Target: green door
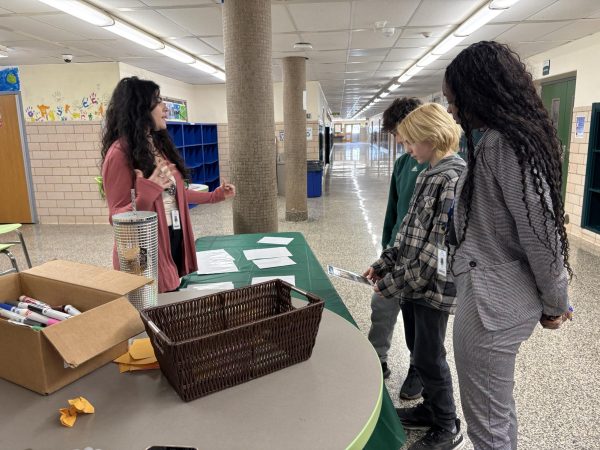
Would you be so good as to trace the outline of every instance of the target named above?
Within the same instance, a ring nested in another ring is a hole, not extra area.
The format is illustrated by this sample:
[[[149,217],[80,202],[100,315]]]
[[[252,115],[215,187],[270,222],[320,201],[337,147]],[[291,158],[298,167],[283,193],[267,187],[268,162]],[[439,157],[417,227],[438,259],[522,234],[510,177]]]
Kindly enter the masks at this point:
[[[542,85],[542,100],[545,107],[550,115],[557,130],[558,136],[562,144],[563,148],[562,185],[562,192],[563,202],[565,199],[568,171],[569,153],[573,109],[574,105],[575,83],[575,78],[571,78],[549,83]]]

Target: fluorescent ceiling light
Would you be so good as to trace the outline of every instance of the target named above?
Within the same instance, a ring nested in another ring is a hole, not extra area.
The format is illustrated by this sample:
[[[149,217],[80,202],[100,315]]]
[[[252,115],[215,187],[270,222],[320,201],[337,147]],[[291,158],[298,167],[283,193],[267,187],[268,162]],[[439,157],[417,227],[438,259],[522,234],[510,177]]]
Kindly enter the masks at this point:
[[[113,25],[104,27],[104,29],[145,47],[154,50],[158,50],[164,48],[164,44],[157,39],[137,29],[119,21],[115,21]]]
[[[493,0],[489,5],[490,10],[491,9],[507,9],[514,5],[515,4],[521,0]]]
[[[194,60],[196,61],[189,65],[196,69],[209,74],[213,74],[218,71],[217,70],[217,69],[210,65],[204,62],[199,60]]]
[[[429,53],[426,55],[417,62],[416,65],[421,67],[425,67],[436,60],[442,56],[438,54]]]
[[[431,54],[442,55],[446,53],[467,37],[465,36],[456,36],[452,33],[439,43],[431,52]]]
[[[418,73],[424,68],[415,64],[404,73],[404,75],[411,77],[415,76]]]
[[[8,57],[8,53],[2,50],[0,50],[0,58],[4,58]]]
[[[380,98],[384,98],[390,95],[391,92],[387,91],[382,92],[379,96]]]
[[[393,84],[388,87],[388,89],[391,93],[392,92],[396,90],[400,87],[400,84]]]
[[[41,2],[60,10],[64,11],[68,14],[78,18],[94,25],[103,27],[111,25],[115,22],[111,17],[99,9],[85,3],[74,0],[40,0]]]
[[[474,14],[461,25],[454,33],[454,35],[459,36],[467,36],[471,34],[478,29],[503,12],[503,9],[491,9],[486,5]]]
[[[193,64],[196,60],[190,55],[171,46],[165,45],[164,48],[156,50],[157,52],[162,54],[170,58],[186,64]]]

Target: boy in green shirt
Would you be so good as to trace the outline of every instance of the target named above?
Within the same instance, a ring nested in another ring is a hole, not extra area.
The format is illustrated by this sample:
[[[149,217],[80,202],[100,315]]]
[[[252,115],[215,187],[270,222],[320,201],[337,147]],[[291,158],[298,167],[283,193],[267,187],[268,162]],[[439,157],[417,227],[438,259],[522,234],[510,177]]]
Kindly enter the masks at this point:
[[[395,239],[401,223],[408,210],[418,174],[427,167],[427,164],[419,164],[409,154],[404,154],[395,161],[391,180],[382,238],[382,245],[383,249],[394,246]],[[391,372],[387,365],[387,356],[391,343],[393,332],[401,307],[398,299],[386,298],[373,294],[371,304],[371,326],[368,337],[377,352],[381,362],[384,378],[388,377]],[[406,98],[396,99],[383,114],[383,120],[382,129],[395,135],[397,126],[408,114],[421,105],[420,99]],[[415,369],[411,363],[407,376],[400,391],[400,398],[409,400],[420,398],[422,390],[422,385]],[[403,315],[404,327],[407,333],[414,329],[414,317],[406,311]]]

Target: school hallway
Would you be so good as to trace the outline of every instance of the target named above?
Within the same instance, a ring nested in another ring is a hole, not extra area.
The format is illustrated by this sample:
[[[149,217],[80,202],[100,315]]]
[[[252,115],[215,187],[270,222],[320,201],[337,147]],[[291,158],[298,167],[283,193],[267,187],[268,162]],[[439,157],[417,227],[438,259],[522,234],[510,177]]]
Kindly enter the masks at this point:
[[[600,389],[596,376],[600,366],[600,331],[594,319],[600,316],[598,297],[600,285],[597,269],[600,265],[600,250],[572,236],[570,258],[576,275],[570,287],[570,300],[575,309],[575,319],[556,332],[537,327],[533,335],[522,347],[517,361],[515,393],[519,419],[519,448],[526,450],[551,449],[594,449],[600,446],[600,428],[597,423],[600,413]],[[279,231],[301,231],[323,267],[328,264],[361,273],[376,259],[381,249],[381,234],[387,201],[393,154],[385,149],[363,143],[336,143],[333,148],[332,163],[325,169],[322,197],[308,199],[309,218],[307,222],[294,223],[285,221],[285,197],[279,197]],[[111,268],[112,232],[110,225],[23,225],[23,231],[34,266],[57,257]],[[233,234],[231,201],[217,204],[197,206],[191,210],[195,236]],[[368,287],[340,279],[331,280],[365,336],[369,331],[371,291]],[[396,406],[414,406],[417,402],[398,401],[398,392],[408,368],[408,353],[405,347],[401,319],[396,326],[389,362],[393,375],[385,382]],[[449,362],[452,372],[457,406],[460,405],[452,345],[452,321],[451,317],[446,340]],[[409,445],[422,436],[422,432],[407,432]],[[19,247],[15,247],[14,252],[21,266],[26,266]],[[1,258],[0,270],[8,268],[8,258]],[[468,442],[466,448],[473,448]]]

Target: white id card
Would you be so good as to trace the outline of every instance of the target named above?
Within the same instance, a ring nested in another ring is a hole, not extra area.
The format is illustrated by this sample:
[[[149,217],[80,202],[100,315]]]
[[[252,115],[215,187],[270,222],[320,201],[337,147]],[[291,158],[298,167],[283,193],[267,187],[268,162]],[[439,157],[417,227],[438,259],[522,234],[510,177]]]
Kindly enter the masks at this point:
[[[445,249],[439,248],[437,250],[437,273],[441,276],[446,277],[447,275],[447,252]]]
[[[175,210],[171,211],[172,220],[172,224],[173,230],[177,230],[181,229],[180,217],[179,212],[178,210]]]

